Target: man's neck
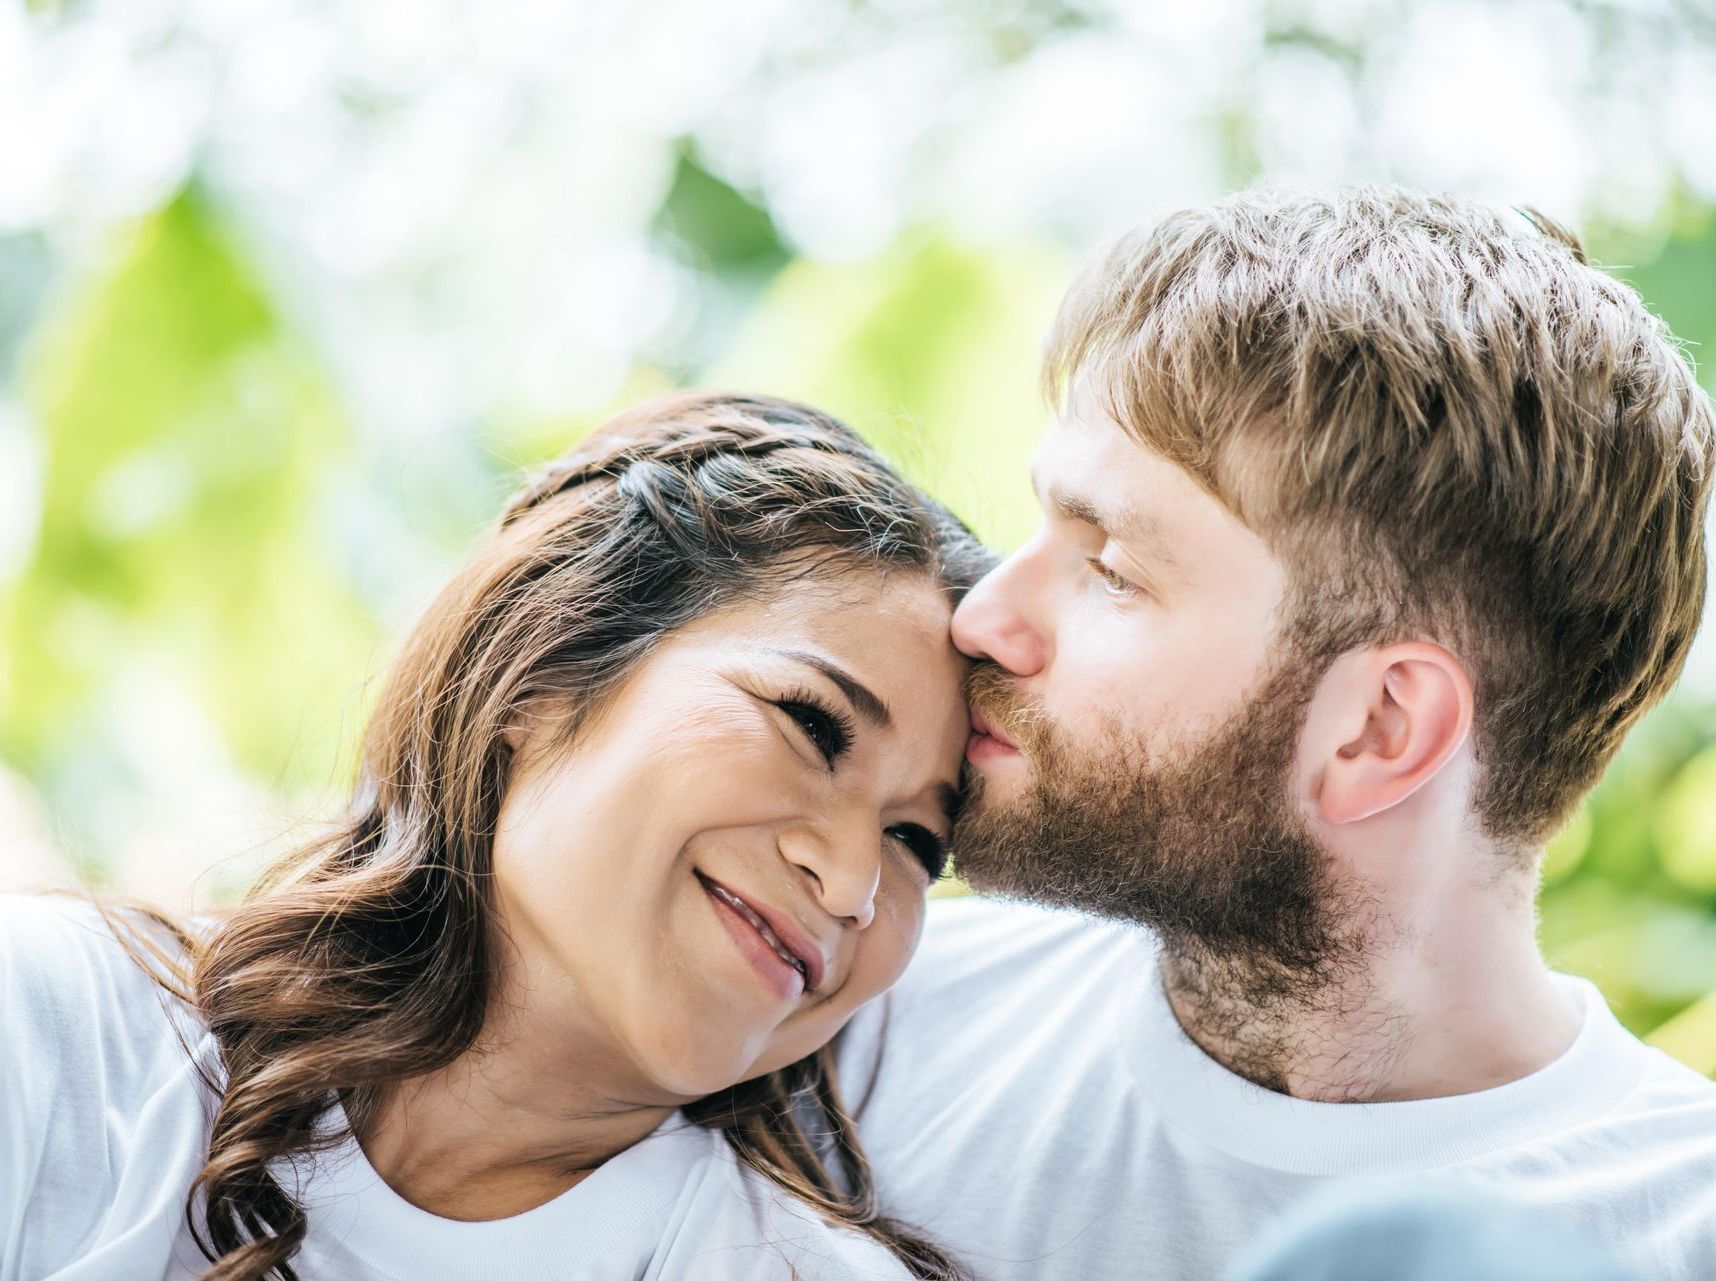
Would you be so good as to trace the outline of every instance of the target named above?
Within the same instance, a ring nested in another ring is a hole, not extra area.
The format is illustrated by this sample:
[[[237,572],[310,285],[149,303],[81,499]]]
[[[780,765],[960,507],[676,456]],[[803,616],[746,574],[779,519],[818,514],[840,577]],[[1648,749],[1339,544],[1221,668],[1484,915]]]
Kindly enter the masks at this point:
[[[1164,944],[1159,974],[1176,1017],[1191,1040],[1226,1068],[1270,1089],[1299,1098],[1328,1102],[1379,1102],[1451,1096],[1489,1088],[1526,1076],[1557,1058],[1577,1035],[1579,1016],[1559,991],[1535,947],[1529,896],[1521,903],[1491,903],[1470,911],[1420,910],[1404,923],[1379,915],[1353,938],[1348,957],[1319,975],[1297,975],[1256,963],[1213,957],[1195,946]]]

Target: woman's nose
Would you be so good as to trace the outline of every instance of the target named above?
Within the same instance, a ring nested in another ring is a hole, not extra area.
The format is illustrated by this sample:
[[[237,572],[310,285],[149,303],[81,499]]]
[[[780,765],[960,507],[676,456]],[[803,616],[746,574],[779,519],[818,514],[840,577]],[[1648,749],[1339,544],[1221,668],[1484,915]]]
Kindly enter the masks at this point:
[[[784,856],[808,876],[813,894],[821,906],[831,915],[862,930],[874,920],[876,899],[881,875],[882,851],[879,824],[872,818],[864,822],[847,821],[819,825],[818,830],[803,829],[781,843]]]
[[[1005,560],[969,591],[954,613],[950,632],[955,645],[969,657],[994,661],[1017,677],[1031,677],[1041,672],[1046,662],[1048,648],[1041,629],[1032,621],[1031,565],[1028,546]]]

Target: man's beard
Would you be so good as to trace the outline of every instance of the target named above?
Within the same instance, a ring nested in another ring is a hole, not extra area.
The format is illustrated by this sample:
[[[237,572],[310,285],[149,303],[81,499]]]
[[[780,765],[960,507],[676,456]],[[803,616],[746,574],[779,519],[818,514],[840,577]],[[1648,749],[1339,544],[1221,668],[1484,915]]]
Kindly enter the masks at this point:
[[[1313,997],[1356,946],[1352,905],[1337,885],[1328,857],[1288,799],[1288,785],[1309,697],[1326,665],[1281,654],[1256,692],[1220,726],[1195,743],[1153,757],[1117,724],[1088,745],[1072,743],[994,664],[974,668],[967,689],[973,705],[1017,744],[1032,775],[1019,797],[990,798],[976,773],[953,842],[958,872],[975,889],[1149,926],[1185,971],[1221,972],[1228,995],[1259,1004]]]

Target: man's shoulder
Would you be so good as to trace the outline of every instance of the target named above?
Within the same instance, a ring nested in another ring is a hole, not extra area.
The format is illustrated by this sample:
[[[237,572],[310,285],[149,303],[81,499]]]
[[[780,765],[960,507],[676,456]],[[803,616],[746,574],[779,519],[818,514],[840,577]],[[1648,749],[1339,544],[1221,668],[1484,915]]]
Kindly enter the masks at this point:
[[[1081,913],[1015,901],[972,895],[932,900],[927,913],[922,942],[899,986],[902,998],[951,988],[1003,982],[1016,991],[1059,985],[1053,976],[1066,970],[1085,970],[1104,963],[1135,967],[1154,949],[1150,934],[1138,926],[1095,918]]]
[[[926,913],[925,943],[958,931],[972,931],[1046,933],[1061,935],[1118,931],[1127,927],[1083,913],[1036,903],[972,893],[960,893],[930,899]]]
[[[803,1199],[790,1194],[737,1157],[730,1144],[715,1131],[702,1132],[709,1137],[699,1144],[684,1144],[688,1159],[713,1168],[713,1176],[689,1179],[695,1204],[676,1207],[673,1240],[663,1240],[671,1260],[683,1263],[683,1274],[722,1281],[742,1278],[746,1281],[851,1281],[860,1277],[883,1281],[905,1281],[910,1276],[904,1265],[872,1237],[825,1220]],[[681,1271],[669,1265],[663,1275],[681,1276]]]
[[[944,962],[975,942],[1008,954],[1069,945],[1099,946],[1146,935],[1141,927],[1094,917],[1085,913],[1033,903],[974,894],[961,894],[931,900],[926,911],[924,935],[918,956]]]
[[[1148,933],[1136,927],[1028,904],[972,897],[932,902],[919,950],[897,986],[859,1011],[841,1037],[843,1070],[868,1078],[883,1052],[898,1069],[959,1075],[978,1065],[1029,1079],[1043,1069],[1039,1058],[1070,1072],[1073,1059],[1101,1060],[1114,1052],[1111,1011],[1139,999],[1140,985],[1150,980],[1154,945]]]
[[[1604,1119],[1611,1124],[1651,1124],[1676,1143],[1695,1143],[1716,1172],[1716,1082],[1657,1048],[1640,1043],[1639,1047],[1645,1066],[1637,1082],[1621,1104]]]
[[[1154,941],[1140,928],[1026,904],[971,898],[932,903],[919,953],[896,988],[859,1010],[835,1044],[841,1082],[892,1211],[936,1234],[967,1217],[976,1188],[995,1206],[1006,1198],[996,1180],[1015,1186],[1035,1206],[1068,1161],[1092,1172],[1093,1187],[1117,1149],[1132,1150],[1141,1099],[1123,1033],[1154,979]],[[975,1246],[981,1232],[955,1231],[955,1250]]]

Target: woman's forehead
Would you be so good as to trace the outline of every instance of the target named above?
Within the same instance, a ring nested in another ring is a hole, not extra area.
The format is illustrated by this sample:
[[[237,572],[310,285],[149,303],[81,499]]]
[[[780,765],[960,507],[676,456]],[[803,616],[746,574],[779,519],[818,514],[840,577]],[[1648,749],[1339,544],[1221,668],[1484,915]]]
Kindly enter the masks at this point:
[[[886,682],[921,668],[919,663],[902,672],[893,664],[893,657],[905,651],[921,651],[927,658],[952,645],[947,635],[953,607],[946,593],[925,572],[855,568],[814,574],[786,582],[762,596],[746,599],[705,616],[681,630],[688,639],[725,642],[736,646],[783,645],[794,642],[837,653],[875,670],[875,680]]]

